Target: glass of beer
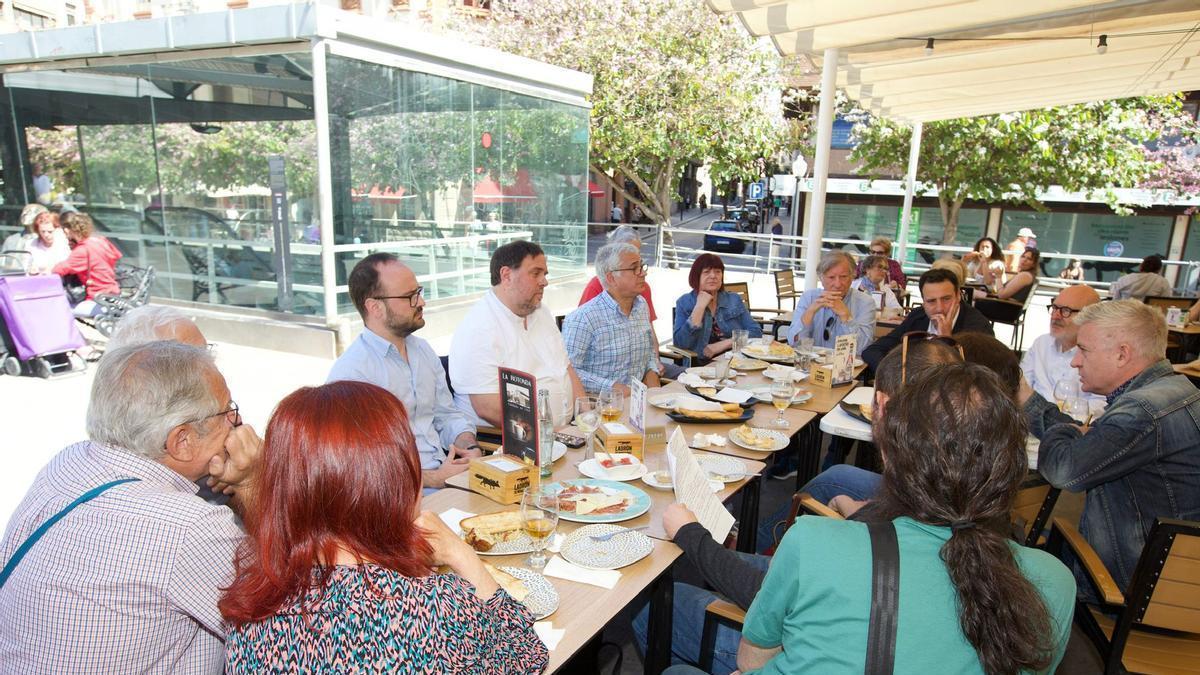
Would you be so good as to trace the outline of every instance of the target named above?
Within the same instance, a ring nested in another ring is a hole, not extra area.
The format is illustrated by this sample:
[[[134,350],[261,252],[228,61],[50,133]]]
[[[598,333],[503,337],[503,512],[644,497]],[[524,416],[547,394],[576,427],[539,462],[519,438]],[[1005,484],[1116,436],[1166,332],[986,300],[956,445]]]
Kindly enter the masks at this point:
[[[787,428],[791,425],[784,419],[784,413],[791,404],[795,390],[789,380],[777,380],[771,386],[771,392],[772,402],[778,413],[776,420],[773,423],[776,427]]]
[[[624,400],[623,393],[619,390],[613,388],[609,388],[601,392],[600,399],[600,409],[601,423],[614,422],[619,420],[623,411],[624,405]]]
[[[542,569],[547,563],[545,549],[554,533],[558,524],[560,503],[557,493],[545,491],[539,488],[529,488],[523,493],[521,505],[522,525],[523,532],[531,539],[533,550],[528,560],[529,566],[536,570]]]
[[[585,396],[575,399],[574,406],[574,424],[586,437],[586,442],[584,448],[584,459],[592,459],[594,455],[593,442],[593,435],[600,423],[600,404],[596,397]]]

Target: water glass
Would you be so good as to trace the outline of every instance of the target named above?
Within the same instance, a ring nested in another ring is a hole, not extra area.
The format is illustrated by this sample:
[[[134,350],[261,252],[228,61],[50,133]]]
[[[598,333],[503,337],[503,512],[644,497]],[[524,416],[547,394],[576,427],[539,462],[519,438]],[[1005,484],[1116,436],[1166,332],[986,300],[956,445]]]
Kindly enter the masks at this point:
[[[806,373],[810,370],[812,356],[808,353],[798,349],[793,351],[793,365],[796,371],[800,371]]]
[[[723,358],[718,358],[712,362],[716,379],[718,383],[722,382],[729,377],[731,366],[731,358],[725,357]]]
[[[734,329],[731,334],[732,342],[732,349],[735,355],[742,358],[742,350],[748,345],[749,339],[749,334],[748,330],[742,329]]]
[[[594,457],[593,436],[600,423],[600,406],[599,401],[596,397],[584,396],[575,399],[574,410],[574,424],[587,436],[584,448],[584,459],[590,459]]]
[[[624,397],[622,391],[610,388],[601,392],[599,400],[601,423],[614,422],[619,420],[624,409]]]
[[[547,563],[546,548],[558,525],[560,506],[557,493],[544,491],[540,488],[528,488],[522,495],[521,508],[522,528],[525,534],[531,538],[533,550],[528,560],[529,566],[536,570],[542,569]]]
[[[814,350],[815,343],[813,338],[809,337],[802,337],[799,342],[800,344],[799,349],[804,352],[811,354]]]

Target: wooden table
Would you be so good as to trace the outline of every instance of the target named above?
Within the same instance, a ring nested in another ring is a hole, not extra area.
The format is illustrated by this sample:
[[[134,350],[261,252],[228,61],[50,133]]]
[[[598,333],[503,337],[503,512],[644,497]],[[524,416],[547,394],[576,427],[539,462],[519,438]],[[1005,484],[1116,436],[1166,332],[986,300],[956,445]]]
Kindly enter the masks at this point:
[[[1192,378],[1200,378],[1200,368],[1196,367],[1196,362],[1190,362],[1192,363],[1174,364],[1173,367],[1174,371],[1179,374],[1183,374]]]
[[[648,588],[652,588],[648,645],[645,666],[645,673],[659,673],[670,664],[671,610],[673,583],[669,569],[682,552],[676,545],[664,541],[653,541],[654,548],[649,556],[621,570],[621,580],[611,589],[546,576],[559,594],[559,609],[547,619],[557,628],[566,631],[556,648],[551,651],[547,673],[556,671],[600,633],[611,620]],[[512,509],[513,505],[501,505],[481,495],[465,490],[443,489],[422,499],[422,509],[440,513],[452,508],[480,514]],[[482,557],[493,565],[525,567],[528,554]],[[559,532],[568,533],[583,525],[560,520]]]
[[[1168,324],[1168,332],[1184,335],[1196,335],[1200,334],[1200,323],[1190,323],[1183,326],[1173,326]]]

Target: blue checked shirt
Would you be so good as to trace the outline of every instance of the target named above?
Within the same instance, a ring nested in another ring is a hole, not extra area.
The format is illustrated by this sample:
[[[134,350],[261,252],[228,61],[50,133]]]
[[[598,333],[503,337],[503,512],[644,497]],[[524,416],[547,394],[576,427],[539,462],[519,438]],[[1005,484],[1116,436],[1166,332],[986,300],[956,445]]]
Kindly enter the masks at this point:
[[[625,316],[612,296],[607,291],[602,293],[567,315],[563,324],[563,338],[569,358],[587,391],[594,394],[610,387],[615,383],[627,384],[632,380],[641,380],[648,370],[658,370],[657,350],[652,338],[647,305],[642,297],[637,297],[629,316]]]
[[[852,289],[847,292],[843,300],[851,313],[851,321],[843,322],[832,309],[823,307],[814,313],[812,324],[808,325],[803,324],[802,317],[809,307],[824,293],[823,289],[812,289],[805,292],[798,300],[793,314],[794,318],[788,332],[788,342],[794,345],[802,338],[813,338],[815,346],[831,348],[835,346],[837,337],[848,334],[854,334],[857,338],[855,351],[858,356],[874,341],[876,314],[875,302],[869,294],[858,290]]]
[[[89,489],[120,478],[140,478],[138,482],[116,486],[77,508],[55,523],[22,560],[0,592],[0,672],[221,674],[224,664],[224,639],[227,627],[216,606],[223,588],[232,581],[235,550],[244,536],[231,509],[199,499],[195,483],[156,461],[94,442],[82,442],[64,449],[43,468],[9,521],[0,550],[0,568],[36,528]]]

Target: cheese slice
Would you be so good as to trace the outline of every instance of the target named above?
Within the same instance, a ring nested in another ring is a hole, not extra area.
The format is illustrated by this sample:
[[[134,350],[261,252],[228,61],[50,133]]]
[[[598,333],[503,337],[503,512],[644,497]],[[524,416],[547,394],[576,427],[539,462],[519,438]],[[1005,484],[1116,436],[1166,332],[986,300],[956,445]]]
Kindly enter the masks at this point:
[[[624,502],[626,493],[621,492],[615,495],[610,495],[601,493],[591,494],[586,494],[575,500],[577,515],[586,515],[600,509],[602,509]]]

